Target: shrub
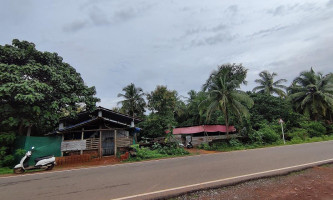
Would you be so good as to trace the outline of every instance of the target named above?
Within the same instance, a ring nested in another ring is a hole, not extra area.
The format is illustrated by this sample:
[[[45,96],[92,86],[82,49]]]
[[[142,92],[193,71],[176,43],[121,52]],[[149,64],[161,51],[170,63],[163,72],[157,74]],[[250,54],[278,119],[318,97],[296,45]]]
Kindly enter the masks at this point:
[[[244,145],[237,139],[233,138],[230,140],[229,139],[229,143],[231,147],[239,147]]]
[[[2,165],[5,166],[13,166],[14,162],[14,156],[12,155],[8,155],[6,156],[5,156],[2,162]]]
[[[257,131],[262,133],[262,138],[263,142],[267,143],[271,143],[275,142],[280,138],[278,134],[270,127],[268,126],[266,126],[262,128]]]
[[[230,148],[228,143],[226,142],[216,142],[218,143],[214,143],[210,146],[210,150],[215,150],[222,151],[227,149]]]
[[[200,149],[208,150],[212,150],[210,145],[207,143],[202,143],[197,147]]]
[[[263,133],[259,131],[253,131],[249,136],[249,137],[252,142],[253,143],[258,144],[262,144],[263,142]]]
[[[307,130],[307,133],[308,131],[310,137],[319,137],[325,134],[326,133],[326,129],[324,125],[321,123],[317,121],[309,121],[307,122],[303,122],[301,125],[302,128]]]
[[[135,149],[136,149],[136,157],[134,160],[150,159],[166,157],[166,156],[185,155],[190,154],[183,148],[179,147],[177,143],[171,142],[173,143],[168,143],[164,146],[159,145],[161,144],[155,143],[152,147],[152,149],[146,148],[148,147],[141,147],[140,149],[139,145],[132,145],[131,147]]]
[[[292,138],[290,142],[292,144],[297,144],[305,142],[303,140],[303,139],[298,136],[296,136]]]
[[[326,126],[327,134],[332,134],[333,132],[333,124],[329,125]]]
[[[286,132],[286,136],[290,137],[291,139],[297,137],[303,139],[301,140],[305,140],[309,135],[308,131],[306,129],[300,128],[293,128],[289,131],[288,132],[287,134]]]

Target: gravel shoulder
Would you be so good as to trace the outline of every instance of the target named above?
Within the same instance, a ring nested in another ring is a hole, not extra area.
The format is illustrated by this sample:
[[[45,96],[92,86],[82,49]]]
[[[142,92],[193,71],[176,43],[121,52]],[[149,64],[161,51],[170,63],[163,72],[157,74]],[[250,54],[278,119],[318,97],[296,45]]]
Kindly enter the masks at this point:
[[[174,200],[191,200],[198,199],[202,200],[229,199],[244,199],[248,200],[267,199],[278,199],[291,200],[300,199],[304,200],[311,199],[319,199],[326,200],[333,199],[333,163],[328,165],[325,165],[311,168],[303,171],[295,172],[285,176],[280,176],[249,181],[232,186],[193,192],[177,197],[171,199]]]

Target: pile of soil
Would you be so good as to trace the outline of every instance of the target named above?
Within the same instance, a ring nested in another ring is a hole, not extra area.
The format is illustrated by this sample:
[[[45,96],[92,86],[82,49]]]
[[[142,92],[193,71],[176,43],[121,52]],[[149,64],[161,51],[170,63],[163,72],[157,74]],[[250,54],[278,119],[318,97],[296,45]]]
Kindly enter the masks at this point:
[[[299,172],[292,173],[286,176],[281,176],[250,181],[235,185],[235,186],[222,187],[222,188],[199,191],[183,195],[173,199],[182,200],[197,199],[204,200],[227,199],[244,199],[248,200],[269,199],[276,199],[293,200],[297,199],[301,200],[314,199],[330,200],[333,199],[333,164],[312,168]]]

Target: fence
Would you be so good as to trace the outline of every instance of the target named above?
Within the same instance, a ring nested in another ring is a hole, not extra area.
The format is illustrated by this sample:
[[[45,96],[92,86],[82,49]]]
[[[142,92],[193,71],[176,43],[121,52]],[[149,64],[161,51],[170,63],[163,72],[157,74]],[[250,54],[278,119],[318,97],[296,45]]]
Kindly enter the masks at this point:
[[[38,157],[46,156],[51,155],[57,156],[61,156],[61,151],[60,149],[62,138],[58,136],[39,137],[29,136],[18,136],[15,142],[15,148],[18,149],[23,149],[27,151],[31,150],[31,147],[35,147],[34,148],[32,155],[29,161],[29,165],[34,165],[34,159]],[[19,163],[19,160],[15,161]],[[22,158],[17,158],[20,159]]]
[[[92,160],[92,156],[89,154],[84,154],[82,155],[74,155],[62,157],[57,157],[56,160],[57,165],[64,165],[73,164],[77,163],[88,162]]]

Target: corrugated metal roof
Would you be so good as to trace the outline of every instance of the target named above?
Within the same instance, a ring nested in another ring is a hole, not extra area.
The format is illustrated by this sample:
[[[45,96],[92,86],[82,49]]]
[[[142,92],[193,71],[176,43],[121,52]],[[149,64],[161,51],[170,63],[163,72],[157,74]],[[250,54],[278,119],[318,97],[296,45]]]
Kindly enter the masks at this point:
[[[173,129],[173,134],[177,135],[178,134],[191,134],[205,132],[226,132],[226,126],[222,125],[199,125],[201,126],[183,127]],[[235,132],[236,130],[234,126],[229,126],[229,132]]]

